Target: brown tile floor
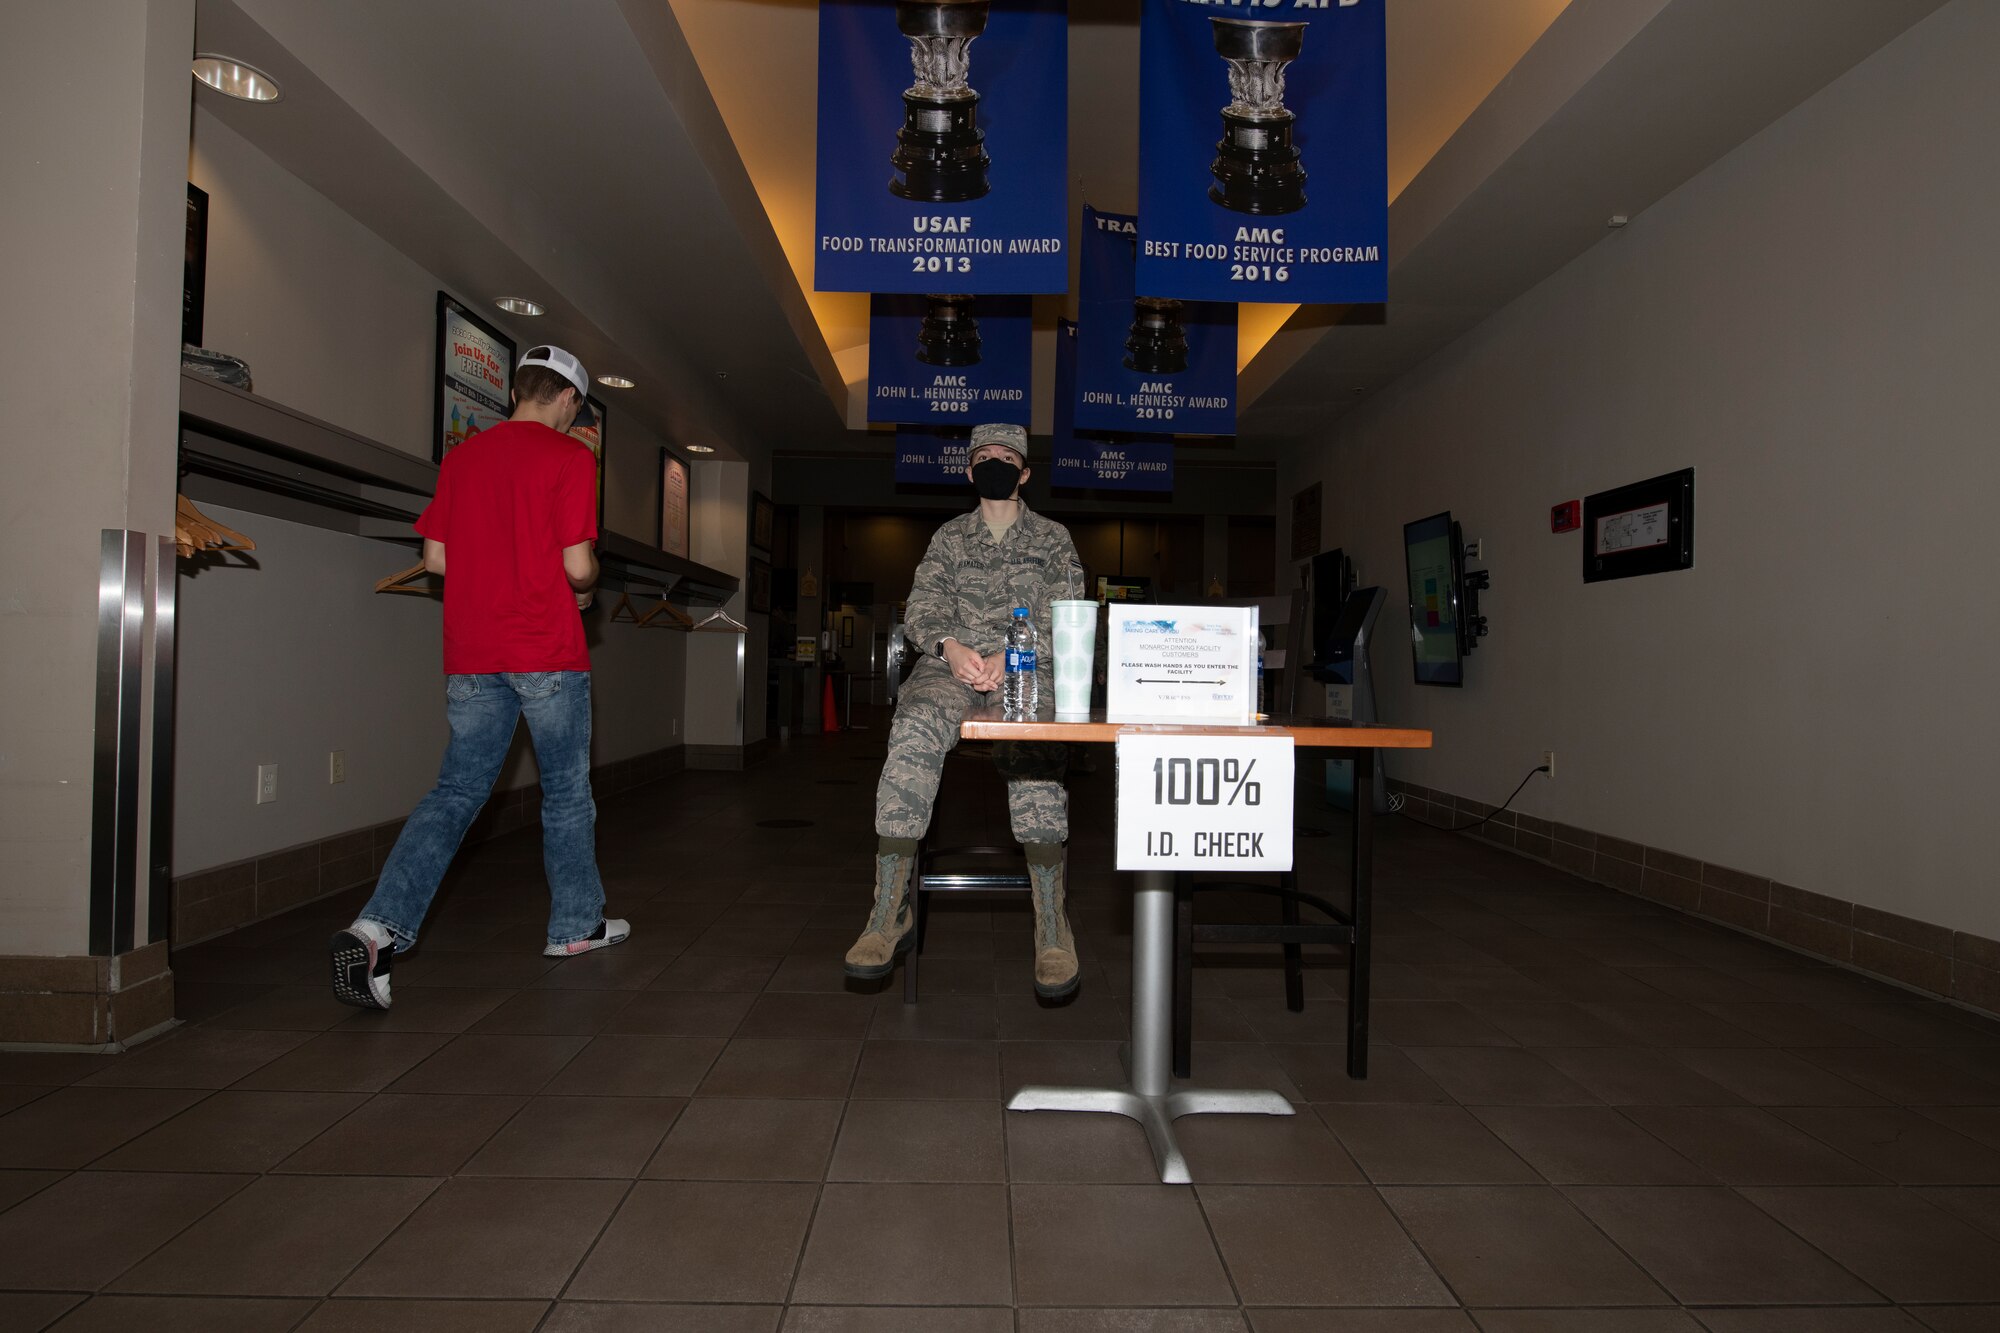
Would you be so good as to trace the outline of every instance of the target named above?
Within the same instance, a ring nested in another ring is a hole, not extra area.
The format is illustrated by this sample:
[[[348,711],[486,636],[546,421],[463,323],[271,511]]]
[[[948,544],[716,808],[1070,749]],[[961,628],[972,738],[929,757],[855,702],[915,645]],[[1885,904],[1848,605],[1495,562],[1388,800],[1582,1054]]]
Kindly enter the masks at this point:
[[[838,959],[863,913],[880,729],[797,743],[750,774],[690,773],[604,805],[599,844],[612,907],[636,925],[628,946],[560,964],[537,954],[546,902],[534,834],[484,844],[459,865],[385,1015],[342,1009],[325,991],[323,942],[357,902],[327,902],[174,956],[185,1028],[125,1057],[0,1053],[0,1329],[691,1331],[703,1333],[1658,1333],[2000,1329],[2000,1025],[1399,819],[1381,828],[1377,1007],[1370,1079],[1345,1077],[1343,960],[1314,955],[1305,1013],[1286,1012],[1273,948],[1205,952],[1196,978],[1197,1079],[1280,1088],[1296,1116],[1182,1121],[1195,1188],[1159,1186],[1138,1127],[1106,1117],[1005,1113],[1001,1098],[1020,1082],[1118,1079],[1130,970],[1129,905],[1109,867],[1109,764],[1076,779],[1075,901],[1086,983],[1074,1004],[1045,1008],[1029,994],[1029,924],[1019,900],[962,901],[937,910],[920,1005],[847,990]],[[1301,866],[1340,887],[1345,817],[1308,808]],[[998,819],[1002,799],[982,760],[952,774],[953,818]]]

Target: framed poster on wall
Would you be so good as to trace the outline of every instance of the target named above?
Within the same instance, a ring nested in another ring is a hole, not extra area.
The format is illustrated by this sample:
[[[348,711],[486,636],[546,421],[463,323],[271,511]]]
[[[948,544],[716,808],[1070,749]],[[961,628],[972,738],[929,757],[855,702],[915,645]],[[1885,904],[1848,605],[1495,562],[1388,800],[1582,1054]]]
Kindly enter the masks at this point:
[[[689,462],[663,446],[660,450],[657,540],[660,548],[669,554],[691,559],[691,542],[689,496]]]
[[[755,613],[769,613],[771,608],[772,568],[769,562],[752,556],[748,564],[748,611]]]
[[[1583,578],[1588,583],[1683,569],[1693,567],[1694,503],[1694,470],[1690,468],[1586,497],[1583,503]]]
[[[772,500],[753,490],[751,498],[750,527],[750,545],[769,554],[773,549],[775,518],[775,510]]]
[[[188,186],[185,243],[182,340],[185,345],[202,346],[205,303],[205,276],[209,195],[190,182]]]
[[[511,379],[516,357],[516,345],[497,329],[443,291],[437,292],[437,355],[434,406],[433,462],[441,462],[449,450],[492,424],[506,420],[511,412]]]
[[[596,514],[600,534],[604,528],[607,481],[606,448],[608,437],[606,425],[606,407],[596,397],[592,396],[587,399],[593,415],[592,425],[573,425],[568,435],[590,448],[597,461],[597,493]]]

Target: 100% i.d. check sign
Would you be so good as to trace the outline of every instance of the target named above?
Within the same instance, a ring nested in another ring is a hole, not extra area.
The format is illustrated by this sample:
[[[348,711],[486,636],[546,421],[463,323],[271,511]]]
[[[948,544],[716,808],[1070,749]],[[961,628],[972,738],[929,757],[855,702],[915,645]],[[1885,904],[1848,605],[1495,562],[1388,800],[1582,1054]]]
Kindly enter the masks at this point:
[[[1117,865],[1120,870],[1198,870],[1281,871],[1293,868],[1293,742],[1285,736],[1150,733],[1123,734],[1117,741],[1118,781]]]

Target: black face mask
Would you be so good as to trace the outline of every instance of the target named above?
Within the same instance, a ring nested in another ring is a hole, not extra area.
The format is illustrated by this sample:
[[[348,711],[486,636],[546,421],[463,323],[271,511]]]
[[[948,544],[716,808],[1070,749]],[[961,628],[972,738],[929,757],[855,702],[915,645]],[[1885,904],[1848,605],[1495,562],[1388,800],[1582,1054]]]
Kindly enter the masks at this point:
[[[1022,469],[1003,458],[989,457],[971,468],[973,486],[982,499],[998,501],[1011,498],[1019,484]]]

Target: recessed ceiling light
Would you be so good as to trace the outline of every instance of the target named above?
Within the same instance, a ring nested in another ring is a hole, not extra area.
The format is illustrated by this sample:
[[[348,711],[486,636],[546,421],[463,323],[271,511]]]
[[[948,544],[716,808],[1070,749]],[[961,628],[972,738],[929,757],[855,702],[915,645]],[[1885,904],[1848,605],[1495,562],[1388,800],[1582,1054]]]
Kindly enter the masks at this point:
[[[711,454],[717,451],[711,446],[702,445],[696,444],[692,444],[685,446],[689,453],[707,454]]]
[[[525,316],[539,316],[545,313],[544,305],[527,298],[515,297],[496,298],[495,305],[508,313]]]
[[[607,387],[618,389],[630,389],[636,387],[635,381],[619,375],[607,374],[596,377],[598,383]]]
[[[262,70],[229,56],[207,53],[195,55],[192,64],[192,73],[196,80],[227,96],[246,101],[264,103],[279,101],[283,94],[278,83]]]

